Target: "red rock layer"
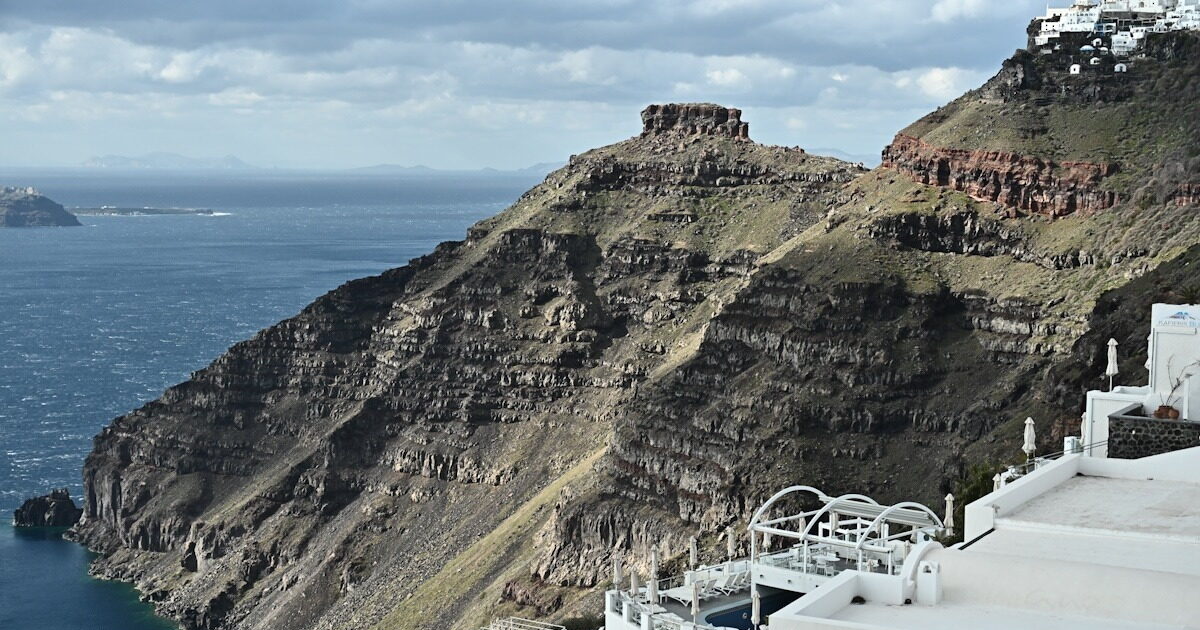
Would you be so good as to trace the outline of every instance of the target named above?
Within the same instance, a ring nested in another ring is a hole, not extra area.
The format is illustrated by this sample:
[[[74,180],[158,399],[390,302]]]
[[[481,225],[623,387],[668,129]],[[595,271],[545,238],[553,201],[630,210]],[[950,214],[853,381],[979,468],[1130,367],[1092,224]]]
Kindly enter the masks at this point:
[[[907,174],[919,183],[950,188],[967,194],[979,200],[996,202],[1010,209],[1056,217],[1082,212],[1093,212],[1111,207],[1119,201],[1118,194],[1099,188],[1103,179],[1116,173],[1118,165],[1109,163],[1055,162],[1035,157],[1000,151],[976,151],[936,147],[916,138],[901,134],[883,152],[883,165]]]

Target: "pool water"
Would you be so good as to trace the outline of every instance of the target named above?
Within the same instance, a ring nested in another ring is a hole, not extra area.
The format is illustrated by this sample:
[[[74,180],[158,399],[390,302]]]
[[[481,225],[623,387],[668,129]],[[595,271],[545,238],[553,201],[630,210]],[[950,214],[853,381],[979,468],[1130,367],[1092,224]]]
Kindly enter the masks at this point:
[[[743,606],[708,615],[705,620],[708,625],[719,628],[734,628],[740,630],[752,630],[751,616],[752,608],[750,603]],[[762,623],[766,623],[768,616],[782,609],[802,596],[801,594],[785,592],[781,592],[761,597],[761,612],[763,616]]]

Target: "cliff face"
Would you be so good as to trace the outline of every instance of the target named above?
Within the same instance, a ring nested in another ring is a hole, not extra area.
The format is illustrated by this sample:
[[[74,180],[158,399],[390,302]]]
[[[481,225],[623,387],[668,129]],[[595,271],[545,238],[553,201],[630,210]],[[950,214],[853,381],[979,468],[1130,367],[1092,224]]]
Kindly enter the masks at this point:
[[[813,224],[838,202],[843,187],[864,172],[835,160],[749,142],[737,111],[709,106],[666,106],[647,110],[645,135],[578,156],[500,215],[473,227],[466,238],[382,276],[353,282],[322,298],[296,317],[259,334],[145,407],[117,420],[99,435],[84,470],[88,508],[75,536],[105,554],[94,566],[100,575],[134,581],[163,612],[194,628],[468,627],[518,605],[516,589],[534,556],[533,540],[571,482],[587,482],[606,445],[618,409],[647,382],[691,352],[711,317],[753,271],[754,261]],[[570,603],[584,592],[567,592],[547,597]]]
[[[950,188],[967,194],[974,199],[993,202],[1016,211],[1059,217],[1079,212],[1095,212],[1112,207],[1118,201],[1117,192],[1101,189],[1103,179],[1116,174],[1118,166],[1108,163],[1066,162],[1058,163],[1038,157],[998,151],[975,151],[936,147],[915,138],[901,134],[883,151],[883,165],[907,174],[919,183]]]
[[[2,187],[0,191],[0,227],[57,227],[80,226],[78,219],[59,204],[41,195],[32,188]]]
[[[1156,195],[1180,200],[1181,205],[1193,204],[1200,173],[1192,140],[1200,133],[1194,103],[1200,91],[1195,64],[1200,56],[1200,38],[1192,32],[1153,35],[1143,45],[1142,54],[1128,61],[1102,55],[1095,66],[1077,50],[1091,39],[1083,34],[1066,34],[1054,51],[1018,51],[989,82],[904,129],[883,152],[883,164],[923,184],[945,187],[997,204],[1011,212],[1061,217],[1077,213],[1093,214],[1123,202],[1146,197],[1146,184],[1160,185],[1154,171],[1171,170],[1174,185]],[[1118,62],[1127,66],[1128,72],[1116,72]]]
[[[1079,108],[1094,91],[1078,90],[1044,104],[1032,95],[1062,79],[1019,55],[990,84],[910,127],[889,152],[892,164],[869,173],[835,160],[751,142],[739,112],[708,104],[648,107],[640,137],[580,155],[498,216],[404,268],[348,284],[230,352],[148,406],[117,420],[100,435],[86,465],[87,511],[75,533],[104,554],[95,571],[135,582],[162,610],[192,628],[472,628],[505,614],[553,618],[599,610],[595,595],[614,551],[644,570],[651,546],[664,553],[664,572],[682,560],[687,537],[699,533],[706,558],[723,553],[717,533],[742,522],[768,494],[794,483],[934,504],[968,462],[1016,458],[1024,417],[1033,416],[1049,449],[1078,418],[1078,393],[1098,378],[1096,331],[1114,332],[1125,347],[1137,347],[1142,329],[1111,301],[1148,295],[1163,282],[1183,293],[1200,234],[1191,191],[1197,135],[1169,136],[1181,120],[1198,120],[1197,101],[1174,98],[1195,82],[1194,57],[1152,56],[1138,72],[1156,105],[1133,130],[1113,136],[1109,123],[1130,113],[1126,104]]]

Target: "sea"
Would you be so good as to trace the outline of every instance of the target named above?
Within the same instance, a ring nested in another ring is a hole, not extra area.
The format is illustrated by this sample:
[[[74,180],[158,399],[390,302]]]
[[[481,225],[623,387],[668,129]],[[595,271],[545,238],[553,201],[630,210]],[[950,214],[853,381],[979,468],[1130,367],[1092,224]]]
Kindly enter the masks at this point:
[[[23,500],[64,486],[81,503],[81,467],[95,434],[113,419],[159,397],[163,390],[210,363],[231,345],[297,312],[316,298],[347,281],[403,265],[443,241],[461,239],[470,225],[503,209],[545,174],[537,172],[398,175],[256,171],[178,173],[0,169],[0,185],[32,186],[67,207],[184,208],[211,210],[209,215],[131,216],[81,216],[82,228],[0,229],[0,630],[160,630],[176,626],[156,616],[130,586],[91,578],[86,573],[92,554],[61,538],[60,531],[13,528],[10,514]]]

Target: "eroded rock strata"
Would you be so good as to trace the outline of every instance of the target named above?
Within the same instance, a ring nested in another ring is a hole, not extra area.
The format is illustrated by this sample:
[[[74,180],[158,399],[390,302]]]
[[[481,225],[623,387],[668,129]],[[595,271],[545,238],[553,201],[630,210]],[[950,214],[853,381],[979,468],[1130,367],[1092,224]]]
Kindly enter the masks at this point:
[[[1009,103],[984,89],[919,122],[907,135],[944,148],[981,111],[1010,128],[977,127],[989,146],[960,147],[992,158],[962,157],[968,174],[926,181],[892,166],[869,172],[832,159],[751,142],[738,112],[709,105],[652,106],[639,137],[575,157],[509,209],[405,267],[345,285],[290,319],[239,345],[152,404],[117,420],[99,436],[86,466],[87,512],[75,533],[104,554],[95,571],[134,582],[164,612],[191,628],[475,628],[506,614],[553,619],[597,611],[609,558],[618,551],[644,573],[652,546],[662,551],[664,575],[679,568],[689,536],[699,534],[705,560],[722,557],[724,528],[739,525],[768,494],[794,483],[934,504],[968,463],[1010,458],[1027,415],[1035,417],[1047,448],[1078,420],[1078,391],[1094,384],[1108,335],[1135,349],[1142,330],[1121,300],[1174,299],[1162,287],[1191,292],[1200,233],[1196,209],[1172,194],[1194,172],[1170,150],[1126,142],[1124,155],[1157,157],[1063,178],[1064,163],[1115,164],[1003,142],[1028,122],[991,116],[990,103]],[[1036,114],[1044,136],[1073,139],[1078,130],[1049,112]],[[1147,96],[1200,120],[1196,99],[1172,104],[1167,93]],[[999,184],[982,173],[1001,165],[1013,172]],[[1081,143],[1104,147],[1109,136],[1098,135]]]
[[[1006,208],[1053,217],[1060,217],[1079,212],[1095,212],[1112,207],[1119,200],[1116,192],[1100,188],[1104,179],[1117,173],[1117,165],[1108,163],[1066,162],[1058,163],[1038,157],[998,151],[976,151],[937,147],[901,133],[883,152],[883,165],[907,174],[919,183],[945,187],[968,194],[973,199],[997,203]]]
[[[498,597],[525,598],[517,587],[534,552],[529,542],[563,495],[546,488],[590,475],[622,402],[691,349],[713,313],[753,271],[755,260],[812,225],[838,202],[842,188],[865,171],[835,160],[748,142],[736,110],[683,106],[648,110],[646,135],[578,156],[504,213],[472,228],[467,238],[381,276],[348,283],[290,319],[243,343],[150,405],[117,420],[100,435],[86,465],[87,513],[76,534],[105,555],[94,568],[101,575],[134,581],[162,611],[192,628],[367,627],[376,623],[446,627],[491,614]],[[457,558],[468,558],[468,576],[455,572],[451,591],[425,592]],[[667,134],[655,112],[671,112],[672,130]],[[731,123],[728,133],[713,133],[713,120]],[[488,535],[501,530],[513,537],[494,542]]]

